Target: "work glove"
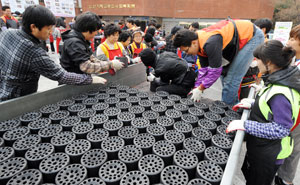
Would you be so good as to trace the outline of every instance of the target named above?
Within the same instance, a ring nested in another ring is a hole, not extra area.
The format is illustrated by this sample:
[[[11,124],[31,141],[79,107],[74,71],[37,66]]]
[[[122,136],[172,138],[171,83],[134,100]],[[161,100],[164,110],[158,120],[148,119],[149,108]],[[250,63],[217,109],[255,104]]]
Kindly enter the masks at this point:
[[[151,73],[150,72],[148,77],[147,75],[147,80],[151,82],[155,79],[155,76]]]
[[[133,64],[138,63],[141,61],[140,57],[135,57],[137,58],[132,59],[132,62]]]
[[[123,63],[118,60],[114,59],[113,61],[112,59],[112,69],[113,67],[114,71],[117,71],[123,68],[124,67],[124,63]]]
[[[106,79],[98,76],[92,76],[92,83],[95,84],[104,84],[108,81]]]
[[[236,111],[240,108],[245,109],[250,109],[252,105],[255,101],[254,99],[249,98],[246,98],[242,99],[240,103],[237,104],[232,107],[232,110]]]
[[[203,92],[203,91],[198,88],[194,88],[189,94],[192,94],[191,99],[196,102],[199,102],[202,96]]]
[[[244,125],[244,121],[240,120],[232,120],[234,121],[230,122],[226,129],[226,133],[229,133],[237,130],[241,130],[244,131],[245,129]]]
[[[254,87],[255,88],[255,92],[258,92],[262,89],[264,85],[263,81],[260,81],[262,82],[258,85],[254,83],[254,84],[249,85],[249,87]]]

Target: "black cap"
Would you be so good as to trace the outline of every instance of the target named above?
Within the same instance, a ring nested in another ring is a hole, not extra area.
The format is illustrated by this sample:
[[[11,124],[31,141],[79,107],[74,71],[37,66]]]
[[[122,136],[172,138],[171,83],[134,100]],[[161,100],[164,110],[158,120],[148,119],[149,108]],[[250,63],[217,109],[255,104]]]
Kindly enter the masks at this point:
[[[143,50],[139,55],[142,61],[145,66],[149,66],[153,67],[155,63],[156,59],[156,55],[154,51],[150,48],[147,48]]]

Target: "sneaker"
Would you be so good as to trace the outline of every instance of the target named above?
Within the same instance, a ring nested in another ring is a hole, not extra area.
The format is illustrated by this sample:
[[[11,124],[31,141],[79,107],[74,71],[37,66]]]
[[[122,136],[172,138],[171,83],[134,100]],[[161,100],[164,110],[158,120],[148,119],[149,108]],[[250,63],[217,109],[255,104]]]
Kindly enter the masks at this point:
[[[284,183],[282,179],[278,176],[275,176],[275,185],[295,185],[293,184],[288,184]]]

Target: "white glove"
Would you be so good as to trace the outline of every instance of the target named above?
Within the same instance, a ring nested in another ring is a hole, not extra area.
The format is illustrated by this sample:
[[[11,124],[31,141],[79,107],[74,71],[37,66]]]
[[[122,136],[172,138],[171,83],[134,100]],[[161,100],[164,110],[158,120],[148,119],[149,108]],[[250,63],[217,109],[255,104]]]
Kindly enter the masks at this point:
[[[116,71],[117,71],[123,68],[124,66],[124,64],[118,60],[114,59],[113,61],[112,59],[112,68]]]
[[[255,83],[250,85],[250,87],[254,87],[255,88],[255,92],[258,92],[263,88],[264,84],[262,80],[261,83],[259,85],[255,84]]]
[[[138,63],[141,61],[140,57],[135,57],[137,58],[132,59],[132,63],[135,63],[133,64]]]
[[[240,108],[246,109],[250,109],[252,105],[255,101],[254,99],[249,98],[246,98],[242,99],[240,103],[237,104],[232,107],[232,110],[236,111]]]
[[[244,131],[245,129],[244,125],[244,121],[240,120],[232,120],[234,121],[230,122],[228,126],[227,125],[226,133],[229,133],[237,130],[241,130]]]
[[[197,88],[194,88],[190,93],[191,95],[192,93],[192,95],[191,99],[196,102],[199,102],[202,96],[203,92],[203,91]]]
[[[147,75],[147,80],[151,82],[155,79],[155,77],[151,72],[148,77]]]
[[[106,79],[98,76],[92,76],[92,83],[95,84],[104,84],[108,81]]]

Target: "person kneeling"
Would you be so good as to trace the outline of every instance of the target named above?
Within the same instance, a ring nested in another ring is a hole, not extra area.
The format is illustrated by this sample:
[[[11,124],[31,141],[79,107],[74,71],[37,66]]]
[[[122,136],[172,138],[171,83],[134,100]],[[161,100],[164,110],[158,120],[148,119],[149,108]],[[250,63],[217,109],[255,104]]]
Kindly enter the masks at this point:
[[[140,53],[140,57],[143,63],[147,67],[151,67],[154,69],[154,73],[149,73],[147,79],[151,82],[151,86],[155,86],[154,91],[165,91],[171,94],[176,94],[182,97],[186,97],[191,90],[194,86],[195,80],[197,75],[193,69],[188,67],[188,65],[186,61],[178,57],[175,53],[169,52],[165,52],[157,56],[154,51],[153,52],[150,48],[146,48]]]

